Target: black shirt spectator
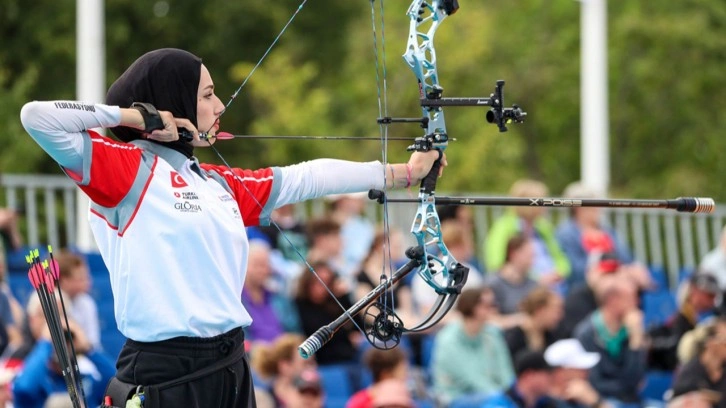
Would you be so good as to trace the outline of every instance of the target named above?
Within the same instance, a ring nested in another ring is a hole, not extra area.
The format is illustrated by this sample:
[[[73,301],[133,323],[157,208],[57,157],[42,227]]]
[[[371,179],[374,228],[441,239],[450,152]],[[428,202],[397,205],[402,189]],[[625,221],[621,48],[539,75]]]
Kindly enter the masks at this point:
[[[713,276],[696,272],[691,278],[688,283],[686,299],[678,312],[663,326],[657,327],[649,331],[650,343],[648,358],[648,368],[669,371],[674,370],[678,364],[677,351],[678,344],[683,335],[687,332],[694,329],[700,314],[712,310],[714,306],[714,302],[719,290],[718,282]]]
[[[333,290],[340,305],[330,296],[325,288],[312,273],[303,272],[298,283],[298,291],[295,298],[295,302],[299,315],[302,328],[305,335],[309,336],[338,317],[344,312],[341,308],[349,309],[352,305],[350,294],[342,280],[338,278],[327,263],[318,261],[310,263],[324,284]],[[340,329],[315,357],[320,365],[354,362],[357,355],[357,348],[353,338],[359,334],[351,322]]]

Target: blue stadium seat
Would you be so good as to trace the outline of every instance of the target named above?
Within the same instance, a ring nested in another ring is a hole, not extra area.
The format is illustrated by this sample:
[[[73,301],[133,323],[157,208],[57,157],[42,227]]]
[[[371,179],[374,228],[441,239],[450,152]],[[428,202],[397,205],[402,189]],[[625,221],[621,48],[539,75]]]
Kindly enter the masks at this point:
[[[675,296],[669,290],[657,290],[659,291],[648,292],[644,293],[642,301],[644,312],[645,327],[650,328],[662,324],[670,317],[676,313],[677,307]]]
[[[318,367],[318,371],[320,375],[325,395],[325,406],[328,408],[342,408],[352,395],[354,390],[350,376],[352,366],[347,364],[342,364],[338,365],[327,365]]]
[[[428,334],[423,337],[422,342],[421,351],[422,357],[421,355],[422,363],[423,367],[428,370],[430,367],[434,345],[435,337],[433,334]]]
[[[643,400],[647,400],[664,401],[664,394],[671,388],[673,381],[673,373],[669,371],[649,371],[646,375],[646,380],[645,387],[641,390],[640,395]]]
[[[662,266],[650,266],[649,269],[651,277],[656,286],[656,290],[669,290],[669,286],[667,274]]]
[[[9,286],[13,295],[24,309],[31,294],[35,292],[29,280],[27,270],[22,273],[15,272],[7,274],[7,278]]]
[[[47,259],[47,247],[38,247],[24,246],[17,250],[9,251],[6,261],[9,273],[21,273],[27,277],[28,265],[25,258],[31,250],[38,249],[41,259]]]

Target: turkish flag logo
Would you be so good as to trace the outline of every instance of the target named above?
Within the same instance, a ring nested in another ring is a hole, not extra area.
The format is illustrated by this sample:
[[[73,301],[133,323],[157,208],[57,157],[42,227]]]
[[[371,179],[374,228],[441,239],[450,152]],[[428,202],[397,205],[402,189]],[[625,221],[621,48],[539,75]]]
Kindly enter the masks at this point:
[[[171,174],[171,183],[172,187],[176,188],[187,187],[188,185],[181,176],[181,175],[176,172],[172,171]]]

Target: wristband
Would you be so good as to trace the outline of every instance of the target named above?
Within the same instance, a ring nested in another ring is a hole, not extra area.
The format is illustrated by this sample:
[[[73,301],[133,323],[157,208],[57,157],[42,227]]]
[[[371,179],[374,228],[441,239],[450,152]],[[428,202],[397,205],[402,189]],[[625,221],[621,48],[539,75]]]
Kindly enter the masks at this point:
[[[132,109],[138,110],[141,114],[144,121],[145,128],[143,130],[144,133],[150,133],[155,130],[165,129],[165,126],[156,108],[152,104],[139,102],[134,102],[131,106]]]

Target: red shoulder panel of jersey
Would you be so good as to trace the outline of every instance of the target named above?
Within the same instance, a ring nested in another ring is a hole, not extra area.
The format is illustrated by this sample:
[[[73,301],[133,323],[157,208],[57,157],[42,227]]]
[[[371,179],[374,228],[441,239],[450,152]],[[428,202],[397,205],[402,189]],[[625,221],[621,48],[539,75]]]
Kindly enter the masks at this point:
[[[124,198],[132,186],[137,175],[142,158],[142,150],[132,144],[122,143],[100,135],[93,131],[88,131],[92,141],[91,152],[90,180],[89,184],[79,186],[95,203],[105,207],[114,207]]]
[[[269,198],[273,185],[273,172],[271,168],[267,168],[258,170],[249,170],[233,168],[234,174],[225,166],[205,164],[200,165],[206,171],[211,172],[215,172],[222,175],[232,189],[234,197],[237,202],[241,212],[245,226],[254,226],[259,225],[259,217]]]

